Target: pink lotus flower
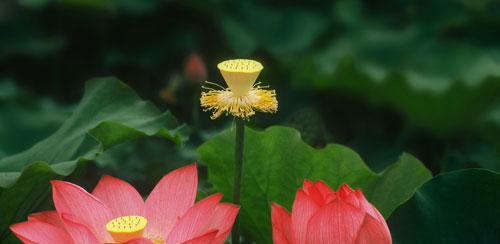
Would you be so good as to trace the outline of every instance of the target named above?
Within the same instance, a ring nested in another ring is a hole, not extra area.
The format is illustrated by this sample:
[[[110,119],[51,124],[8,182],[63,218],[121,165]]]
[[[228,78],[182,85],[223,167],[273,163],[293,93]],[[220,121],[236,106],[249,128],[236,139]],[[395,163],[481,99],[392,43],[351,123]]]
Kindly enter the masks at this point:
[[[297,191],[291,215],[282,207],[277,204],[273,203],[272,210],[273,239],[275,244],[387,244],[391,244],[392,240],[388,227],[382,215],[365,198],[363,194],[359,189],[354,191],[344,183],[336,193],[320,180],[314,183],[306,180],[302,188]]]
[[[238,206],[227,203],[219,203],[222,194],[214,194],[194,204],[197,191],[197,166],[193,164],[173,171],[164,176],[153,190],[145,202],[137,191],[129,184],[119,179],[108,176],[103,176],[91,194],[80,187],[71,183],[63,181],[52,181],[53,199],[56,211],[48,211],[34,214],[28,217],[28,221],[12,225],[11,231],[24,242],[45,244],[62,243],[92,244],[103,243],[156,244],[160,243],[173,244],[222,244],[228,235],[239,210]]]

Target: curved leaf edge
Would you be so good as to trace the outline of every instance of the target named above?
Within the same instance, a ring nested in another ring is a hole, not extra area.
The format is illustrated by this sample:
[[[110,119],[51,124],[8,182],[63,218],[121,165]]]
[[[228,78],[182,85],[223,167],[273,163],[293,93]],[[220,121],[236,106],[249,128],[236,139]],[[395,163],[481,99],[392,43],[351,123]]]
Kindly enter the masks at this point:
[[[398,167],[404,162],[413,162],[412,165],[420,168],[425,170],[419,174],[424,174],[425,180],[416,185],[412,190],[412,194],[407,194],[404,199],[398,202],[396,206],[399,206],[407,202],[420,187],[433,178],[431,171],[426,168],[418,159],[408,152],[402,152],[397,161],[388,166],[380,172],[375,172],[367,165],[365,160],[356,151],[349,147],[341,144],[331,143],[322,148],[315,148],[303,141],[300,131],[290,127],[278,125],[270,126],[262,130],[259,130],[248,127],[246,129],[258,134],[263,134],[276,129],[287,131],[291,134],[293,134],[300,143],[309,150],[319,152],[332,149],[333,148],[339,148],[353,154],[363,162],[363,167],[371,174],[370,178],[367,182],[371,180],[376,181],[383,178],[382,175],[397,171]],[[224,138],[226,133],[232,133],[231,128],[216,135],[208,140],[209,141],[219,138]],[[397,207],[393,208],[385,211],[381,210],[382,215],[387,219]],[[373,194],[367,196],[367,198],[376,205],[381,204],[375,200]],[[205,143],[199,146],[197,150],[198,154],[201,155],[200,151],[204,150]],[[208,180],[212,181],[214,176],[209,169]],[[403,160],[408,157],[411,160]],[[214,188],[219,191],[216,186],[214,184]],[[377,184],[381,184],[378,181]]]
[[[125,142],[135,140],[144,137],[157,137],[169,140],[181,145],[187,140],[186,134],[189,128],[184,124],[172,130],[161,128],[153,133],[143,131],[118,123],[111,121],[103,121],[95,127],[87,132],[87,136],[90,136],[99,146],[99,150],[88,157],[82,157],[69,161],[53,164],[49,164],[49,162],[41,161],[35,161],[27,164],[21,172],[12,172],[2,173],[9,178],[0,181],[0,188],[9,188],[15,185],[19,179],[27,169],[33,165],[40,163],[45,163],[53,173],[62,176],[67,176],[71,174],[77,166],[76,164],[81,161],[91,161],[97,158],[99,155],[112,147]],[[109,126],[120,127],[120,130],[126,130],[132,136],[128,138],[119,138],[113,141],[106,140],[100,132],[104,128],[108,128]],[[168,116],[172,113],[168,111],[161,116]]]

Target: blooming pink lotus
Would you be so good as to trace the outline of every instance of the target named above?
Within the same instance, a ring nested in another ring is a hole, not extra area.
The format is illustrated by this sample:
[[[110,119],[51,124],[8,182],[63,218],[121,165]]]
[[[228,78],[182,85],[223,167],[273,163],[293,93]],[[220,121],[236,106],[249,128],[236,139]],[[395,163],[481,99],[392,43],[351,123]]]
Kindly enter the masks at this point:
[[[56,211],[50,211],[37,213],[28,217],[28,221],[12,225],[10,230],[25,243],[38,243],[42,244],[65,243],[89,244],[106,243],[143,243],[155,244],[159,243],[174,244],[222,244],[228,236],[239,209],[236,205],[220,202],[222,194],[214,194],[194,204],[197,191],[197,166],[193,164],[176,170],[164,176],[152,191],[145,202],[139,193],[129,184],[119,179],[108,176],[103,176],[91,194],[80,187],[71,183],[63,181],[52,181],[53,199]]]
[[[324,183],[320,181],[313,183],[306,180],[302,188],[298,190],[293,206],[291,215],[282,207],[277,204],[273,203],[272,210],[273,239],[275,244],[392,244],[391,236],[385,220],[375,207],[370,204],[359,189],[353,191],[348,185],[343,184],[336,193]]]

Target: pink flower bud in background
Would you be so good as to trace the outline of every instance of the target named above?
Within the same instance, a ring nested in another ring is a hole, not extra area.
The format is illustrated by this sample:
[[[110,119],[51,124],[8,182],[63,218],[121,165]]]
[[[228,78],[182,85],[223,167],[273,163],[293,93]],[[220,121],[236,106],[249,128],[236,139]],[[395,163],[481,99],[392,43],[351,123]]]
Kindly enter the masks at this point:
[[[207,72],[205,64],[201,57],[196,53],[192,53],[188,58],[185,64],[184,69],[184,78],[189,81],[192,82],[201,82],[205,81],[207,76]]]

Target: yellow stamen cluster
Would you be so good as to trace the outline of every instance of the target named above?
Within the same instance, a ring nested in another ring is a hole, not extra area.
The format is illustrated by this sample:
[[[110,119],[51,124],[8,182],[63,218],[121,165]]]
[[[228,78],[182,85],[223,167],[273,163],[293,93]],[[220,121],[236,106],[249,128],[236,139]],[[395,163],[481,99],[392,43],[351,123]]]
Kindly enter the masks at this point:
[[[146,218],[139,216],[123,216],[114,219],[110,221],[106,224],[106,229],[111,235],[115,242],[120,243],[124,243],[133,239],[139,238],[143,237],[143,232],[147,224]]]
[[[222,62],[217,65],[229,88],[225,88],[214,83],[207,82],[207,83],[221,88],[220,90],[209,87],[204,87],[207,91],[203,92],[200,100],[202,108],[206,111],[213,111],[211,118],[215,119],[225,113],[237,117],[247,119],[256,113],[255,111],[274,113],[277,111],[278,103],[276,98],[276,94],[274,90],[266,90],[264,86],[260,86],[259,83],[254,84],[263,67],[259,62],[253,60],[243,59],[235,59]]]
[[[236,96],[227,88],[223,90],[218,90],[205,87],[208,91],[202,93],[201,104],[205,111],[212,111],[213,113],[210,119],[215,119],[221,116],[223,113],[242,118],[247,119],[256,113],[255,111],[274,113],[277,111],[278,105],[276,98],[276,94],[274,90],[265,90],[257,84],[249,90],[246,96]]]
[[[150,234],[145,237],[150,240],[153,244],[164,244],[165,242],[164,238],[158,237]]]

